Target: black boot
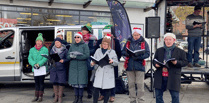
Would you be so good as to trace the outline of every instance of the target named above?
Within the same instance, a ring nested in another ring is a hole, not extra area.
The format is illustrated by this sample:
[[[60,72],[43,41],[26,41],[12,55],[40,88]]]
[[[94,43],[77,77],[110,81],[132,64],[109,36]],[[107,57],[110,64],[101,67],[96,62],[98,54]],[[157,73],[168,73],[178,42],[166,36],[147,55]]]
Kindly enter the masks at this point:
[[[32,101],[32,102],[36,102],[38,100],[39,96],[39,91],[35,91],[35,96],[33,100]]]
[[[79,96],[75,96],[75,99],[73,103],[78,103]]]
[[[83,103],[82,98],[84,96],[79,96],[78,102],[76,103]]]
[[[43,100],[43,91],[39,91],[39,97],[37,101],[38,102],[42,102]]]

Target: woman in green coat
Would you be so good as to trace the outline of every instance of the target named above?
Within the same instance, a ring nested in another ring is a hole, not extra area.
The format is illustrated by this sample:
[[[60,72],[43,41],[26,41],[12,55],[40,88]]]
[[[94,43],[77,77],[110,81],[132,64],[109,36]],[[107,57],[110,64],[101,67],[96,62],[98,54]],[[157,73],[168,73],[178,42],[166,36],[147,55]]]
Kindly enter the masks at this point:
[[[75,101],[72,103],[83,103],[82,100],[84,87],[86,87],[88,83],[88,76],[87,63],[87,59],[90,55],[90,53],[88,45],[84,43],[83,38],[81,33],[79,32],[74,35],[75,41],[75,43],[71,45],[70,49],[69,49],[67,58],[70,60],[69,77],[68,83],[74,87],[75,95]],[[82,55],[74,55],[71,53],[69,53],[74,51],[76,51],[82,53]]]
[[[32,48],[30,49],[29,54],[28,60],[29,64],[33,67],[32,71],[34,72],[34,69],[39,70],[42,68],[46,68],[47,58],[45,58],[41,56],[42,54],[47,55],[48,55],[48,50],[47,48],[43,46],[43,38],[41,33],[39,33],[37,38],[36,39],[36,45]],[[31,101],[34,102],[41,102],[42,100],[44,88],[44,82],[45,76],[44,74],[46,73],[41,74],[43,75],[37,75],[35,76],[34,74],[35,86],[36,90],[35,91],[35,98]]]

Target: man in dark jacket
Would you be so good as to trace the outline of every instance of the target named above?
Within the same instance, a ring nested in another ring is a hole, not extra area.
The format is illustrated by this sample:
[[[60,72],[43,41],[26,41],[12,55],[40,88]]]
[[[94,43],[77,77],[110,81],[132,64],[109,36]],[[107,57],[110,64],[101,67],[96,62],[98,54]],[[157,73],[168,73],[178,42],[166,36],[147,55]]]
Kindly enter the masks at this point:
[[[124,64],[124,66],[127,72],[128,83],[129,89],[129,93],[130,103],[140,103],[144,102],[144,84],[145,60],[147,58],[150,56],[150,52],[149,47],[147,43],[143,37],[141,36],[142,32],[140,28],[134,28],[132,32],[132,37],[128,39],[128,40],[123,49],[122,54],[124,56],[126,56]],[[130,50],[134,51],[138,50],[142,50],[141,51],[135,54],[128,52]],[[135,83],[137,86],[137,94],[136,96],[136,92]],[[137,100],[138,102],[135,101]]]
[[[176,36],[172,33],[166,33],[164,36],[165,45],[157,50],[154,57],[153,64],[156,68],[156,70],[154,74],[154,86],[156,94],[156,103],[164,103],[163,98],[163,92],[167,89],[169,90],[172,98],[172,103],[179,103],[179,95],[181,80],[181,68],[187,65],[188,63],[185,51],[175,46],[175,44]],[[167,60],[172,58],[176,58],[175,59],[166,63],[166,66],[160,65],[160,63],[159,62],[164,63]],[[160,61],[158,62],[156,61]]]
[[[119,40],[115,38],[111,32],[112,31],[113,31],[112,25],[108,25],[106,26],[105,26],[103,30],[103,35],[104,33],[103,37],[107,36],[107,34],[111,35],[111,48],[116,51],[117,57],[118,57],[118,61],[120,61],[121,55],[121,49]],[[111,96],[109,101],[112,102],[114,102],[115,94],[115,88],[111,89]],[[95,44],[95,49],[94,53],[99,47],[100,49],[100,45],[102,42],[103,38],[102,38],[98,40],[96,46]],[[98,100],[100,101],[104,99],[105,92],[103,90],[99,91],[101,92],[101,94]],[[114,69],[115,78],[118,78],[118,66],[115,66]]]

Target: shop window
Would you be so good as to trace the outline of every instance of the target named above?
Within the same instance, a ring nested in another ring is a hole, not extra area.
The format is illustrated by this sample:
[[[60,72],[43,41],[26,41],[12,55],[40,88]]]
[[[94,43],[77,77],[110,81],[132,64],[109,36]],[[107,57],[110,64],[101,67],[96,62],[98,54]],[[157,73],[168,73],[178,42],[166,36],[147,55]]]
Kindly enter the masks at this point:
[[[38,14],[37,16],[33,16],[33,26],[48,26],[63,25],[76,25],[80,23],[78,22],[76,21],[79,21],[79,16],[68,15],[64,15],[56,14],[57,15],[53,14]]]
[[[2,11],[1,14],[0,24],[0,28],[13,27],[15,27],[16,24],[22,24],[31,25],[31,13],[25,12],[14,12]]]
[[[88,15],[101,16],[111,16],[111,13],[97,12],[83,11],[82,12],[81,10],[80,15]]]
[[[93,23],[99,24],[97,23],[104,25],[111,24],[111,18],[109,17],[100,17],[86,16],[81,16],[80,19],[80,23],[81,25],[85,25],[87,23],[92,23],[95,24]]]

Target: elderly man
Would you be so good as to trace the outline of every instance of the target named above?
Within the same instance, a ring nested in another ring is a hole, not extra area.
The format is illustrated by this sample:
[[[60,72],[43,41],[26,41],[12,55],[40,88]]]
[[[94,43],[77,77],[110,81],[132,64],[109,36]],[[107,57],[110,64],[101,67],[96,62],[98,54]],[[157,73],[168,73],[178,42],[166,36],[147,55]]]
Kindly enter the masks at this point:
[[[164,40],[165,44],[164,47],[158,48],[155,54],[153,64],[156,68],[155,74],[154,77],[154,86],[156,94],[156,103],[164,103],[163,98],[163,92],[167,89],[169,90],[172,98],[172,103],[179,103],[179,95],[181,80],[181,68],[187,65],[188,63],[185,51],[175,46],[175,44],[176,36],[172,33],[166,33],[164,36]],[[163,63],[167,60],[172,58],[176,58],[175,59],[171,61],[166,63],[166,66],[160,66],[160,62]],[[155,60],[159,61],[159,62],[155,62],[157,61]]]
[[[127,72],[128,83],[129,89],[129,93],[130,103],[143,103],[144,101],[144,84],[145,60],[147,58],[150,56],[150,52],[148,44],[142,36],[141,37],[142,32],[140,28],[134,28],[132,32],[132,37],[129,38],[126,43],[123,49],[122,54],[124,56],[126,56],[124,64],[124,66]],[[142,50],[142,52],[137,54],[135,54],[128,52],[128,49],[133,50],[131,51]],[[137,86],[137,96],[136,94],[136,90],[135,86]]]
[[[201,8],[200,6],[195,6],[194,11],[194,13],[190,15],[189,14],[186,18],[186,28],[188,31],[188,36],[189,36],[187,40],[188,42],[188,54],[187,58],[189,63],[188,66],[189,67],[202,67],[198,64],[199,58],[199,51],[201,43],[201,41],[202,29],[204,25],[202,25],[203,19],[203,18],[204,17],[200,16]],[[193,56],[192,53],[194,49],[194,57],[193,66],[192,64],[192,60]]]

